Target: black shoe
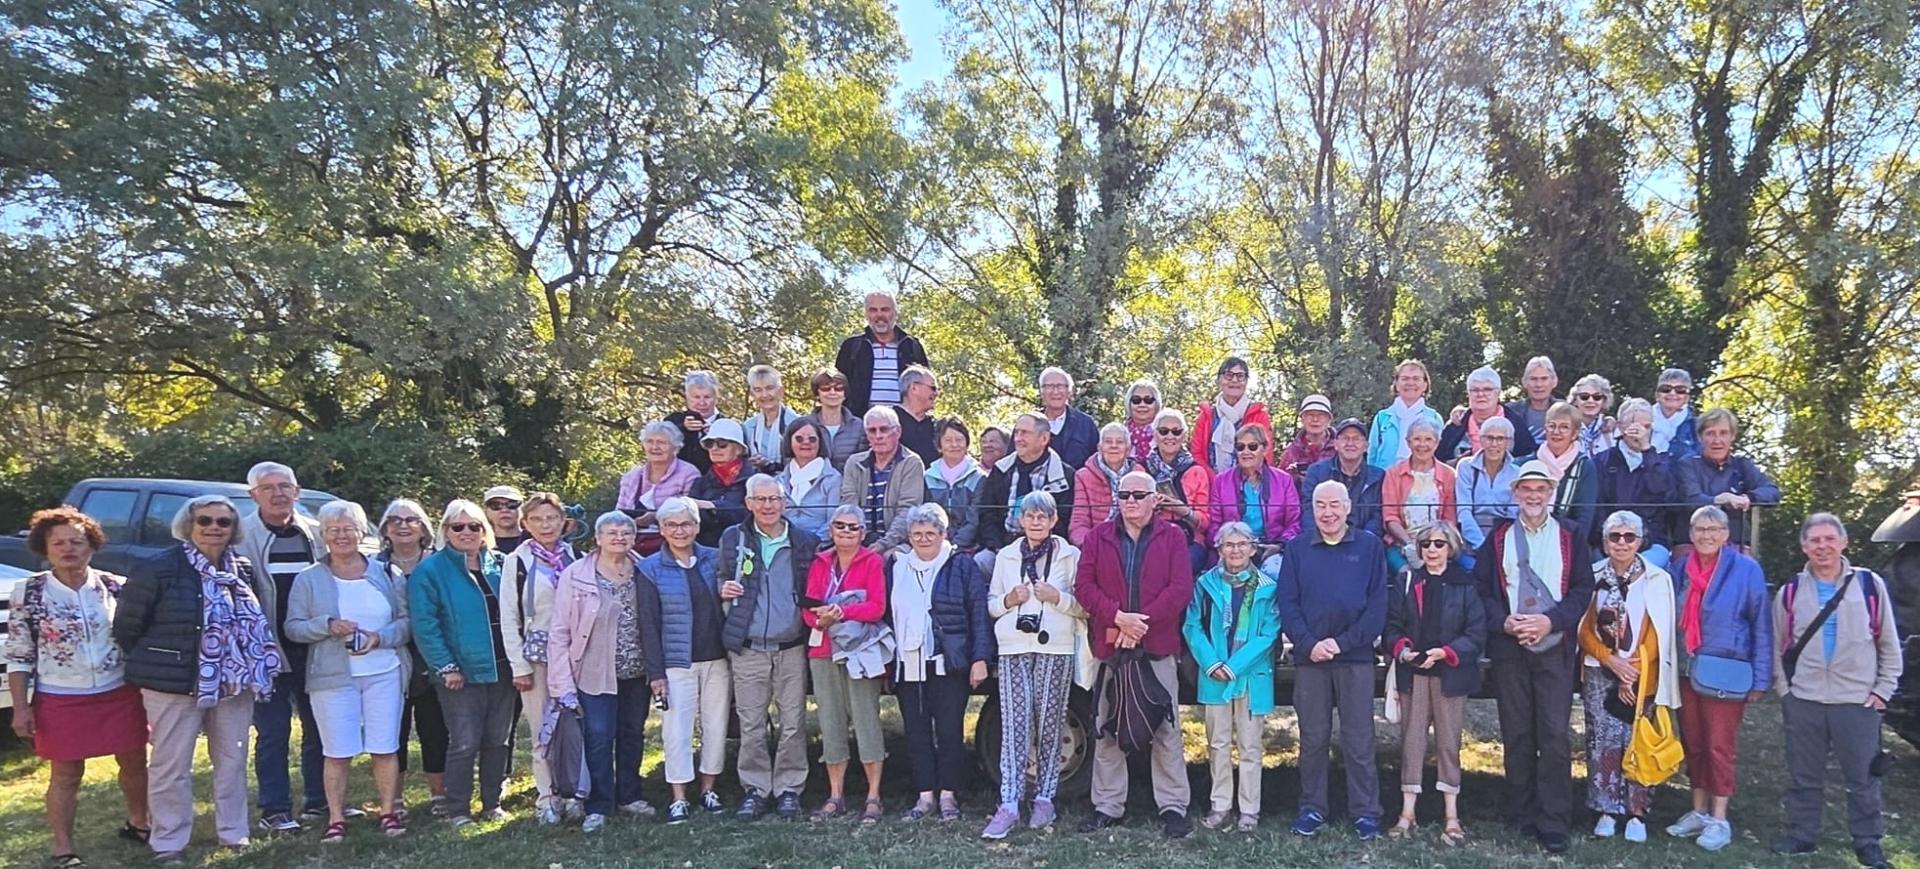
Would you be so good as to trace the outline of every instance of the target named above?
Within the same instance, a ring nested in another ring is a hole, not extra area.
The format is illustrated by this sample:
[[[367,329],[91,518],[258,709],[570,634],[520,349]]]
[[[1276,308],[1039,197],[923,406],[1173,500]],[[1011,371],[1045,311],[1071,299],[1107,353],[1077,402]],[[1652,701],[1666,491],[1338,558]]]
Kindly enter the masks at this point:
[[[1080,832],[1087,833],[1096,832],[1107,828],[1119,826],[1122,822],[1121,818],[1107,815],[1096,811],[1082,822],[1079,828]]]
[[[286,813],[273,813],[261,817],[258,822],[259,829],[269,834],[296,834],[302,832],[304,827],[290,815]]]
[[[670,825],[684,824],[691,818],[691,805],[685,800],[675,800],[670,804],[667,813],[666,823]]]
[[[789,791],[778,796],[776,800],[776,813],[782,820],[795,820],[801,815],[802,811],[800,796],[797,792]]]
[[[1159,816],[1163,824],[1163,833],[1166,838],[1173,839],[1179,839],[1188,836],[1192,831],[1192,823],[1186,815],[1175,810],[1169,809],[1161,812]]]
[[[130,822],[126,822],[117,834],[119,838],[129,841],[144,844],[149,842],[151,830],[147,828],[140,828],[135,826]]]
[[[699,805],[704,812],[711,814],[717,814],[725,811],[724,804],[715,792],[709,790],[702,793],[699,799]]]
[[[1872,869],[1884,869],[1890,865],[1881,846],[1877,841],[1859,846],[1854,849],[1857,861],[1863,866]]]
[[[1817,850],[1816,842],[1790,837],[1783,837],[1771,843],[1770,850],[1777,855],[1789,856],[1811,854]]]
[[[1570,846],[1570,840],[1567,834],[1542,832],[1537,836],[1540,847],[1546,852],[1552,854],[1559,854],[1566,853]]]
[[[748,789],[742,798],[736,813],[736,818],[745,821],[754,821],[765,811],[765,800],[756,790]]]

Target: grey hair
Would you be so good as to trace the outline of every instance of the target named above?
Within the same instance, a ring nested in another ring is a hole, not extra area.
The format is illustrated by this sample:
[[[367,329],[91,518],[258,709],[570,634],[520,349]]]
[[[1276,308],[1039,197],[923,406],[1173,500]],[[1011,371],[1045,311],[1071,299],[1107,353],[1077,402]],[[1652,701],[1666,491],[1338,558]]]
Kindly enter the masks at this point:
[[[782,385],[782,379],[778,370],[769,365],[759,364],[749,368],[745,375],[745,380],[749,387],[769,385]]]
[[[1683,383],[1691,387],[1693,383],[1693,378],[1687,370],[1675,367],[1670,367],[1661,371],[1657,380],[1657,385],[1671,383]]]
[[[1408,425],[1405,437],[1410,438],[1417,431],[1425,430],[1438,439],[1441,433],[1439,425],[1425,416],[1417,417]]]
[[[1156,404],[1164,404],[1163,395],[1157,384],[1150,380],[1140,379],[1129,385],[1126,394],[1129,398],[1137,392],[1144,390],[1151,393]]]
[[[1800,531],[1800,540],[1804,543],[1813,529],[1822,526],[1831,527],[1837,532],[1843,541],[1850,539],[1847,528],[1839,517],[1832,513],[1823,511],[1810,514],[1803,520]]]
[[[422,506],[415,500],[403,498],[398,498],[390,502],[382,513],[379,522],[380,527],[384,528],[388,522],[397,517],[404,515],[410,515],[417,519],[423,527],[429,524],[431,520]]]
[[[927,502],[913,507],[907,514],[908,528],[923,525],[930,525],[934,527],[942,534],[946,534],[949,528],[949,518],[945,509],[937,503]]]
[[[1031,420],[1038,429],[1040,434],[1050,438],[1052,434],[1051,423],[1043,414],[1037,411],[1027,411],[1016,415],[1014,422],[1015,427],[1021,420]]]
[[[1036,489],[1021,497],[1018,503],[1023,516],[1030,513],[1058,518],[1058,503],[1051,493]]]
[[[750,494],[759,489],[771,488],[777,491],[783,491],[779,481],[773,476],[763,473],[756,473],[747,479],[745,486],[745,493]]]
[[[1119,481],[1119,486],[1124,486],[1129,480],[1145,480],[1149,492],[1153,492],[1156,485],[1154,477],[1142,470],[1134,470],[1122,476]],[[1118,493],[1118,485],[1114,491]]]
[[[495,534],[492,524],[481,507],[473,501],[465,499],[454,499],[447,504],[435,532],[435,542],[437,547],[444,549],[447,545],[446,525],[457,517],[465,516],[478,522],[482,528],[484,548],[493,548],[496,542]]]
[[[637,530],[637,526],[633,518],[618,510],[610,510],[597,517],[594,523],[594,531],[595,535],[610,527],[623,525],[628,528]]]
[[[1515,433],[1513,424],[1502,414],[1492,416],[1480,425],[1480,433],[1482,437],[1489,433],[1502,431],[1511,438]]]
[[[1074,379],[1071,374],[1059,367],[1055,366],[1049,366],[1041,371],[1036,380],[1036,385],[1043,384],[1049,375],[1054,374],[1058,374],[1066,380],[1066,388],[1068,392],[1074,391],[1075,386]]]
[[[263,461],[252,466],[247,473],[246,478],[249,489],[258,486],[263,479],[271,475],[277,474],[286,476],[294,485],[298,487],[298,480],[292,468],[282,463],[270,461]]]
[[[242,542],[242,529],[239,520],[240,514],[233,501],[224,496],[209,494],[195,497],[185,502],[175,513],[171,522],[171,534],[177,541],[190,542],[193,524],[193,516],[195,512],[210,506],[223,506],[231,512],[235,520],[228,546],[237,545]]]
[[[370,532],[368,517],[364,509],[356,502],[340,499],[336,499],[321,506],[316,512],[316,518],[322,525],[333,520],[345,520],[351,523],[363,538]]]
[[[1117,433],[1123,437],[1128,438],[1130,445],[1131,433],[1124,424],[1117,422],[1111,422],[1101,427],[1097,441],[1104,441],[1108,435]]]
[[[720,386],[719,379],[711,370],[690,370],[684,377],[682,385],[683,394],[686,390],[697,388],[706,388],[718,394]]]
[[[1603,535],[1617,528],[1624,528],[1633,532],[1637,535],[1644,536],[1646,532],[1644,521],[1638,514],[1628,510],[1617,510],[1608,515],[1603,522],[1601,530]]]
[[[830,518],[830,522],[839,521],[846,517],[855,520],[864,530],[867,524],[865,511],[856,504],[847,503],[837,506]]]
[[[893,303],[897,306],[897,298],[891,291],[885,290],[872,290],[865,293],[862,298],[863,305],[871,301],[876,297],[881,298]]]
[[[1174,408],[1163,408],[1163,409],[1154,417],[1154,422],[1157,426],[1160,421],[1169,417],[1176,419],[1184,429],[1187,424],[1187,420],[1183,412]]]
[[[1490,386],[1497,392],[1503,387],[1502,379],[1497,371],[1489,366],[1483,366],[1471,372],[1466,379],[1466,387],[1472,389],[1476,384]]]
[[[1690,528],[1699,524],[1704,521],[1711,523],[1716,523],[1724,527],[1730,526],[1730,521],[1725,511],[1717,505],[1709,504],[1698,508],[1692,514],[1689,521]]]
[[[1215,549],[1220,548],[1230,536],[1238,537],[1257,542],[1257,538],[1248,524],[1242,521],[1235,521],[1225,522],[1213,536],[1213,545]]]
[[[1574,385],[1574,391],[1578,392],[1584,387],[1591,387],[1605,396],[1602,403],[1603,409],[1608,409],[1612,407],[1614,399],[1612,385],[1608,379],[1597,373],[1591,373],[1580,378]]]
[[[1523,371],[1523,375],[1532,372],[1536,369],[1542,368],[1557,378],[1557,371],[1551,358],[1545,355],[1537,355],[1528,361]]]
[[[863,416],[863,423],[873,423],[877,421],[883,422],[892,428],[898,428],[900,424],[898,414],[890,407],[882,405],[877,405],[870,408]]]
[[[1444,521],[1437,521],[1416,527],[1411,532],[1413,541],[1431,540],[1433,535],[1437,534],[1448,543],[1450,557],[1456,558],[1466,551],[1465,541],[1461,534],[1451,523]]]
[[[1316,485],[1312,493],[1312,499],[1317,502],[1325,494],[1337,495],[1342,502],[1351,505],[1351,496],[1347,487],[1343,482],[1336,480],[1325,480]]]
[[[685,517],[691,520],[697,529],[701,522],[700,510],[691,499],[683,496],[678,496],[667,499],[658,509],[655,515],[656,521],[663,525],[671,518],[680,517]]]
[[[1643,414],[1649,417],[1649,423],[1651,423],[1653,412],[1652,406],[1646,399],[1635,397],[1623,401],[1618,408],[1616,416],[1618,422],[1623,427],[1634,415]]]
[[[672,447],[676,455],[685,445],[684,435],[677,425],[662,420],[647,423],[640,432],[640,439],[644,445],[646,439],[656,436],[660,436],[666,438]]]
[[[923,381],[931,385],[936,382],[935,374],[928,368],[918,364],[913,364],[906,367],[899,375],[899,389],[903,396],[912,385]]]

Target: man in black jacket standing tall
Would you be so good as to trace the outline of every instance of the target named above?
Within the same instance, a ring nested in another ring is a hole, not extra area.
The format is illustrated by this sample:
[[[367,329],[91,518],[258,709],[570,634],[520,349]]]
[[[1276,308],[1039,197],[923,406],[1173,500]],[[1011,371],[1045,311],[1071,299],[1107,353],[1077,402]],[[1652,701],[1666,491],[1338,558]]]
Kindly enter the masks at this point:
[[[871,406],[890,406],[900,403],[902,394],[899,378],[909,365],[932,366],[919,340],[899,328],[896,301],[889,292],[875,291],[867,294],[864,301],[867,330],[844,339],[837,353],[834,367],[847,377],[848,387],[845,406],[854,416],[862,416]]]

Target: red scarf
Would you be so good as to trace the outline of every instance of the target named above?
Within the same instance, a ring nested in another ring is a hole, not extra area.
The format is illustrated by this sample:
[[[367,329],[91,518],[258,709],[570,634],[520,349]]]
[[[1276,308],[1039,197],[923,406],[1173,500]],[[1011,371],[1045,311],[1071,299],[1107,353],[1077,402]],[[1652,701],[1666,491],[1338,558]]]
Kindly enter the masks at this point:
[[[744,459],[723,463],[717,463],[712,466],[712,471],[719,482],[724,486],[731,486],[740,476],[744,469]]]
[[[1699,553],[1695,551],[1690,554],[1685,567],[1689,587],[1680,616],[1680,625],[1686,649],[1689,654],[1697,653],[1702,641],[1701,609],[1704,597],[1716,569],[1718,556],[1717,552],[1712,562],[1703,562]]]

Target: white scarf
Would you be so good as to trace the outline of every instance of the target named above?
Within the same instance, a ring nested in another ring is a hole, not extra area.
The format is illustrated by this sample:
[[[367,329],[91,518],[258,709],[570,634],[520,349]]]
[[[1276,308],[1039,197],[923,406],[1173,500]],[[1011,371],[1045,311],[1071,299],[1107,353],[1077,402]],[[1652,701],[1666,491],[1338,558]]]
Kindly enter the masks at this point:
[[[952,554],[953,548],[950,542],[942,541],[940,549],[932,560],[922,560],[916,551],[910,549],[895,561],[893,586],[890,598],[892,620],[898,652],[921,651],[923,655],[933,650],[927,648],[927,640],[931,632],[931,604],[932,590],[938,574]]]
[[[1215,417],[1210,446],[1210,451],[1214,454],[1209,457],[1211,466],[1218,468],[1230,467],[1235,459],[1235,436],[1252,403],[1250,395],[1244,393],[1238,404],[1227,404],[1222,395],[1217,395],[1213,406]]]
[[[961,461],[957,464],[950,464],[944,458],[936,463],[937,470],[946,482],[951,485],[966,477],[978,464],[972,456],[963,456]]]
[[[1633,449],[1629,443],[1623,439],[1619,441],[1616,445],[1626,462],[1629,470],[1638,470],[1644,461],[1644,455],[1642,451]]]
[[[787,467],[788,487],[788,496],[793,503],[800,504],[821,478],[828,465],[825,459],[818,456],[803,466],[796,464],[797,460],[790,460]]]
[[[1403,399],[1396,397],[1386,410],[1396,419],[1398,436],[1395,452],[1395,461],[1406,459],[1410,452],[1407,440],[1407,435],[1413,422],[1423,416],[1428,409],[1424,397],[1417,399],[1411,404],[1406,404]]]
[[[1680,425],[1686,421],[1690,414],[1690,407],[1684,407],[1675,415],[1668,417],[1663,408],[1656,404],[1653,409],[1652,420],[1651,445],[1658,450],[1666,453],[1670,448],[1672,439],[1676,436]]]

